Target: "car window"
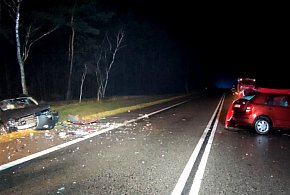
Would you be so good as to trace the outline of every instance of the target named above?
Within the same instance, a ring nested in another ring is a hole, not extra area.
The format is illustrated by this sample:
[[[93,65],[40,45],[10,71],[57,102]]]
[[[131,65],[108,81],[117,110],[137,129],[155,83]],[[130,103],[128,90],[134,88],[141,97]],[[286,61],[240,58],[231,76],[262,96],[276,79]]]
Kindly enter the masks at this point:
[[[283,96],[280,101],[280,106],[287,107],[288,107],[288,101],[286,97],[287,96]]]
[[[272,95],[274,96],[269,96],[267,100],[266,104],[276,106],[288,107],[288,101],[286,96],[284,95]]]
[[[254,95],[247,95],[243,97],[240,99],[250,100],[256,96]]]
[[[32,98],[26,97],[22,97],[20,98],[8,99],[0,101],[0,106],[1,110],[5,111],[6,110],[10,110],[23,108],[35,105],[37,105],[37,101],[36,103]]]

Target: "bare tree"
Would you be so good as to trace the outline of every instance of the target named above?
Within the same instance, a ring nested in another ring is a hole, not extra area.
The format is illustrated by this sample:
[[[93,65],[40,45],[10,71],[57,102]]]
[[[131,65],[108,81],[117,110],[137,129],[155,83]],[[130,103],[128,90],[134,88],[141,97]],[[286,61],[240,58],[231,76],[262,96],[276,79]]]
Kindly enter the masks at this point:
[[[82,99],[83,89],[83,85],[86,78],[87,72],[87,66],[88,65],[84,64],[83,74],[82,75],[80,89],[79,103],[81,103]]]
[[[77,1],[75,0],[74,5],[71,12],[71,16],[70,25],[71,33],[69,41],[69,50],[68,54],[69,68],[68,82],[67,86],[66,99],[67,100],[71,99],[71,84],[73,67],[74,57],[74,51],[75,35],[74,18],[74,12],[76,4]]]
[[[26,83],[24,66],[27,59],[32,45],[44,37],[48,35],[57,29],[57,26],[56,26],[48,31],[37,36],[33,36],[33,33],[39,30],[40,26],[36,27],[37,28],[32,28],[32,25],[29,25],[26,30],[26,32],[25,39],[23,44],[21,43],[20,32],[20,16],[20,11],[22,0],[4,0],[4,2],[9,8],[9,13],[12,18],[15,22],[15,30],[16,46],[17,58],[20,69],[22,92],[24,94],[28,94],[27,84]]]
[[[98,89],[97,90],[97,100],[99,101],[101,98],[101,94],[103,93],[101,93],[103,90],[103,75],[101,69],[100,64],[102,57],[102,51],[100,51],[100,53],[96,61],[96,68],[95,72],[97,80]]]
[[[107,33],[105,37],[105,38],[102,45],[101,44],[100,52],[97,59],[96,64],[95,74],[96,74],[98,85],[97,95],[97,99],[100,100],[100,98],[104,98],[105,96],[107,85],[108,85],[109,75],[114,63],[115,63],[116,57],[117,52],[123,47],[123,43],[125,34],[123,30],[119,30],[116,36],[116,40],[115,44],[112,43]]]

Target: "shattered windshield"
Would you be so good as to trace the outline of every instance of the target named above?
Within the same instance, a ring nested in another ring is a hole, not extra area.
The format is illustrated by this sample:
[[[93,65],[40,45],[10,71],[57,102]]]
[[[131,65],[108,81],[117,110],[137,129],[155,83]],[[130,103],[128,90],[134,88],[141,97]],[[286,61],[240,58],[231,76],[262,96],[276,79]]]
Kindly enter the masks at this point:
[[[38,103],[33,98],[29,97],[22,97],[20,98],[8,99],[0,101],[0,106],[1,110],[5,111],[6,110],[12,110],[16,109],[25,108],[34,105],[38,105]]]

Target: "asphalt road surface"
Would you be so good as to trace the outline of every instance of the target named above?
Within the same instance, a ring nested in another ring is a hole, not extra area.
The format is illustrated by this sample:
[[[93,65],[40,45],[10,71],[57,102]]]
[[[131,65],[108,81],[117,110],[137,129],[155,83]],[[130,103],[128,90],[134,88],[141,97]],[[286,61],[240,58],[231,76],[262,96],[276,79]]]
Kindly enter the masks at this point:
[[[0,172],[0,194],[26,194],[67,194],[71,195],[94,194],[151,194],[173,194],[202,194],[206,195],[227,194],[290,194],[290,171],[289,166],[290,150],[290,134],[286,131],[278,131],[264,136],[256,135],[253,131],[245,130],[224,130],[224,121],[227,109],[233,98],[231,94],[206,94],[130,112],[107,118],[107,122],[115,122],[116,126],[67,145],[53,151],[3,169]],[[161,111],[154,114],[149,114],[156,111]]]

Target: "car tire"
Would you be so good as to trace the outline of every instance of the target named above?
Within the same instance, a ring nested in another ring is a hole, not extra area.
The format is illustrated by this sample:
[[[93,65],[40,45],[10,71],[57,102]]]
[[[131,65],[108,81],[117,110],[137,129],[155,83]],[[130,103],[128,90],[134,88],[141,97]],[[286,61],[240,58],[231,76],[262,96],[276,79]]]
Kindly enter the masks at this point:
[[[270,119],[266,117],[260,117],[255,120],[254,125],[255,132],[261,135],[264,135],[269,133],[271,129],[272,128]]]

